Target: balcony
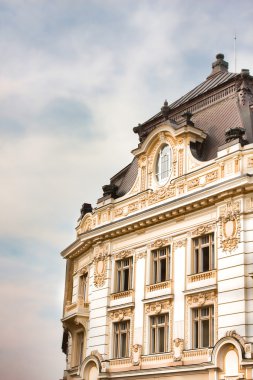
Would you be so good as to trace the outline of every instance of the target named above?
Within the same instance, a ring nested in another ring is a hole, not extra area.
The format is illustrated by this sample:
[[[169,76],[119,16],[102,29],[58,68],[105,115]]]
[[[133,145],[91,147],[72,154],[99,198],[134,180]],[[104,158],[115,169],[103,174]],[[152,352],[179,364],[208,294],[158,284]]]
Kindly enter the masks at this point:
[[[110,306],[116,306],[132,302],[134,302],[134,290],[132,289],[130,289],[125,291],[114,293],[113,292],[110,296]]]
[[[146,294],[146,298],[151,298],[159,296],[166,295],[171,293],[171,280],[170,280],[162,282],[148,285],[147,284],[145,290]]]
[[[84,299],[82,296],[78,296],[77,301],[77,302],[72,303],[69,301],[67,301],[67,302],[64,309],[64,320],[72,317],[77,315],[87,317],[89,317],[89,303],[85,302],[84,303]]]
[[[216,276],[217,278],[217,271],[215,270],[210,270],[212,271],[200,272],[202,273],[191,274],[187,276],[187,290],[211,285],[215,285],[217,281]]]

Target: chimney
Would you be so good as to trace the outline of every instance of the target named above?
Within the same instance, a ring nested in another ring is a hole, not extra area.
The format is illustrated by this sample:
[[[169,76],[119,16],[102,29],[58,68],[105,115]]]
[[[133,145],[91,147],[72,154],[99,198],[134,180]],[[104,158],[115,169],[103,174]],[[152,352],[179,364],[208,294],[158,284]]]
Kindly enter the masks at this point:
[[[208,79],[214,76],[215,75],[223,73],[228,72],[228,62],[224,61],[224,56],[222,53],[218,53],[216,56],[216,61],[212,63],[212,71],[210,75],[206,78]]]

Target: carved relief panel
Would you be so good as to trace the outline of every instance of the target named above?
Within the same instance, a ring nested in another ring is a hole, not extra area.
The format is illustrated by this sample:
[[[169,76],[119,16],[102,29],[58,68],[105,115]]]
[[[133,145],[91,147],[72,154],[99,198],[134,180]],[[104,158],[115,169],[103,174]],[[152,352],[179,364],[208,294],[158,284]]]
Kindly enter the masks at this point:
[[[224,205],[220,209],[219,225],[220,233],[220,242],[221,248],[225,251],[231,252],[232,250],[236,249],[240,240],[240,232],[241,228],[240,223],[240,202],[231,200]]]
[[[105,283],[109,253],[109,247],[110,249],[109,243],[105,243],[99,245],[94,248],[94,258],[93,262],[94,266],[94,285],[97,287],[102,287]]]

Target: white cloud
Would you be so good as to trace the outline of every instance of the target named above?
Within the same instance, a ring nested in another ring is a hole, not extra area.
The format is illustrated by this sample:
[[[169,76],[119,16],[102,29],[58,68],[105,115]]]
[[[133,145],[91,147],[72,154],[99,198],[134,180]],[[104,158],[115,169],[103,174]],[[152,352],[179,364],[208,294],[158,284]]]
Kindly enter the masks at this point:
[[[205,2],[197,0],[187,1],[109,1],[105,2],[61,1],[1,1],[0,3],[0,46],[2,53],[0,80],[0,140],[1,212],[0,217],[1,235],[4,239],[4,248],[10,256],[2,268],[3,273],[14,272],[15,276],[6,277],[0,290],[2,302],[6,307],[2,315],[8,326],[2,337],[4,376],[6,380],[19,379],[23,380],[60,378],[63,370],[63,361],[59,346],[61,303],[58,286],[63,284],[63,263],[57,253],[75,238],[74,228],[82,202],[94,202],[102,193],[101,188],[119,170],[132,160],[130,151],[138,145],[138,138],[132,131],[133,127],[158,112],[165,98],[172,102],[203,80],[210,72],[216,53],[223,50],[233,69],[233,34],[236,26],[238,37],[238,70],[247,66],[253,73],[252,32],[252,1],[231,1],[223,5],[219,1]],[[11,255],[11,246],[5,243],[15,238],[20,240],[20,251],[30,251],[27,255]],[[45,276],[50,269],[57,274],[55,278]],[[34,257],[31,251],[29,241],[34,244]],[[52,310],[50,317],[40,310],[47,312]]]

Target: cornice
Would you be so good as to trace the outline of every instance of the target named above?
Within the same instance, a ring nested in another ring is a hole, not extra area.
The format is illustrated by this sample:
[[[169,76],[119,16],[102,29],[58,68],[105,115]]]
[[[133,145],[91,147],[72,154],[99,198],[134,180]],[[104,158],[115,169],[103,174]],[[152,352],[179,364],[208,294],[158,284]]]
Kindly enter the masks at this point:
[[[137,231],[172,219],[177,218],[213,205],[227,198],[253,191],[253,177],[249,175],[245,175],[239,177],[233,178],[218,184],[217,183],[204,191],[200,190],[177,198],[177,200],[168,201],[158,205],[141,211],[135,214],[93,229],[80,235],[78,239],[63,251],[61,254],[64,258],[73,258],[84,252],[94,244]]]
[[[125,372],[124,370],[117,372],[111,372],[110,374],[110,378],[121,379],[123,378],[121,377],[128,378],[137,378],[145,376],[152,376],[162,374],[173,374],[191,372],[197,372],[199,371],[203,373],[205,371],[211,369],[217,369],[217,368],[214,364],[210,362],[211,363],[203,363],[180,366],[175,367],[171,366],[158,368],[146,369],[138,369],[138,371],[130,371],[127,367]],[[108,375],[106,372],[105,374],[101,373],[100,376],[101,379],[108,379]]]

